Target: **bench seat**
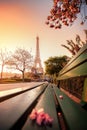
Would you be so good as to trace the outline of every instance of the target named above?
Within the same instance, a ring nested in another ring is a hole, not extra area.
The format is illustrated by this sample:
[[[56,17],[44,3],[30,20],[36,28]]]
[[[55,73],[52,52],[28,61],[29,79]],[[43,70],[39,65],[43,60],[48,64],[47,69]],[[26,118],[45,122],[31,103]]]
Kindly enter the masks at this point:
[[[86,130],[87,128],[87,111],[85,110],[78,104],[71,99],[63,92],[58,88],[57,87],[53,87],[55,94],[59,103],[59,105],[63,114],[64,118],[66,122],[67,128],[67,130]],[[62,95],[63,97],[63,99],[62,99],[58,96]]]
[[[22,121],[23,120],[24,121],[24,116],[26,112],[27,112],[37,99],[43,92],[47,86],[47,84],[43,85],[40,85],[40,86],[25,92],[21,94],[15,96],[0,103],[0,130],[8,130],[12,129],[16,130],[20,130],[21,125]],[[22,120],[22,118],[23,115],[23,119]]]
[[[33,124],[31,119],[29,118],[28,117],[27,121],[24,126],[22,130],[60,130],[59,124],[58,121],[57,112],[55,103],[54,98],[53,92],[53,88],[49,85],[46,89],[38,103],[35,108],[38,109],[43,108],[45,112],[49,114],[53,119],[53,122],[52,127],[46,126],[40,126],[35,123]]]

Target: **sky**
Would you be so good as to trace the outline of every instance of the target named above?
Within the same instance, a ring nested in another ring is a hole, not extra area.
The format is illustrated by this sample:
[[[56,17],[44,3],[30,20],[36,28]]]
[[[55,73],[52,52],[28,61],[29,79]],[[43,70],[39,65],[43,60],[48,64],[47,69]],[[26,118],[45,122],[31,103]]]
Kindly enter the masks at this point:
[[[62,29],[55,30],[55,29],[50,28],[45,24],[47,17],[50,13],[50,9],[51,9],[53,5],[53,1],[51,0],[0,0],[0,49],[6,49],[9,51],[13,51],[17,48],[24,48],[32,52],[31,53],[35,58],[36,48],[36,37],[39,36],[40,57],[41,59],[42,66],[44,66],[44,61],[45,61],[50,57],[67,55],[69,56],[71,55],[69,51],[65,48],[60,45],[63,44],[67,45],[66,39],[67,40],[71,40],[75,41],[76,34],[78,34],[84,42],[85,40],[85,36],[84,29],[87,29],[87,20],[84,25],[80,25],[81,19],[76,20],[72,26],[68,27],[63,26]]]

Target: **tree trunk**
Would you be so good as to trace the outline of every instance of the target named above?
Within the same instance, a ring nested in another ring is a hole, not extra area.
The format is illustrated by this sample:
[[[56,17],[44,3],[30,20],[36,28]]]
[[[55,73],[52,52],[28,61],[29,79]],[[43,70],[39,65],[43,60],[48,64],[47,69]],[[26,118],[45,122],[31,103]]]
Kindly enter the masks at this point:
[[[22,71],[22,80],[24,83],[24,71]]]
[[[2,63],[1,74],[1,80],[3,76],[3,69],[4,65]]]

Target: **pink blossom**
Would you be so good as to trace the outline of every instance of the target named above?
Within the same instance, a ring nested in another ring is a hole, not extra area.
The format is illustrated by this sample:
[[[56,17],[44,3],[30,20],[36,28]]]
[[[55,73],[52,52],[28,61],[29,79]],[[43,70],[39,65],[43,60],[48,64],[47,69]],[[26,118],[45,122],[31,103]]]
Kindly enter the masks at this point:
[[[63,95],[59,95],[59,98],[62,99],[63,99]]]
[[[38,125],[42,125],[40,124],[44,123],[45,117],[45,113],[39,113],[37,117],[36,122]]]
[[[35,120],[37,117],[37,113],[36,109],[33,109],[29,117],[30,117],[31,120]]]
[[[41,124],[46,125],[52,125],[53,119],[54,118],[52,118],[46,113],[45,113],[43,108],[42,108],[38,110],[34,109],[32,111],[29,117],[30,117],[31,120],[36,120],[36,123],[39,125],[43,125]]]
[[[45,117],[44,124],[49,125],[51,125],[53,121],[53,117],[52,119],[46,112]]]

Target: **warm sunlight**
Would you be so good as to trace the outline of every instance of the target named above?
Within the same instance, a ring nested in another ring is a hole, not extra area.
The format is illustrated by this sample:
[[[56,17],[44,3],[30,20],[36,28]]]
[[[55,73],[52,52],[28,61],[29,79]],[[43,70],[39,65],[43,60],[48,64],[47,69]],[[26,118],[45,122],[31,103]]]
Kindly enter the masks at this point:
[[[78,34],[79,34],[84,42],[85,40],[85,35],[83,30],[87,28],[87,23],[85,22],[86,23],[82,26],[78,23],[79,19],[75,21],[75,23],[70,27],[69,28],[64,26],[63,27],[61,30],[57,30],[53,29],[50,28],[45,25],[45,21],[50,9],[51,8],[53,3],[48,1],[43,1],[43,3],[40,1],[38,2],[30,1],[28,2],[23,3],[21,2],[16,2],[12,3],[8,2],[1,2],[0,7],[0,49],[4,49],[5,48],[9,51],[14,51],[17,47],[21,47],[29,50],[29,51],[31,50],[32,55],[35,56],[36,46],[36,37],[38,34],[40,41],[39,39],[40,53],[41,60],[43,67],[44,65],[44,61],[48,59],[49,57],[53,56],[57,56],[66,55],[70,56],[70,54],[66,49],[61,46],[61,44],[65,44],[66,46],[66,40],[71,40],[75,41],[75,37],[77,33]]]

